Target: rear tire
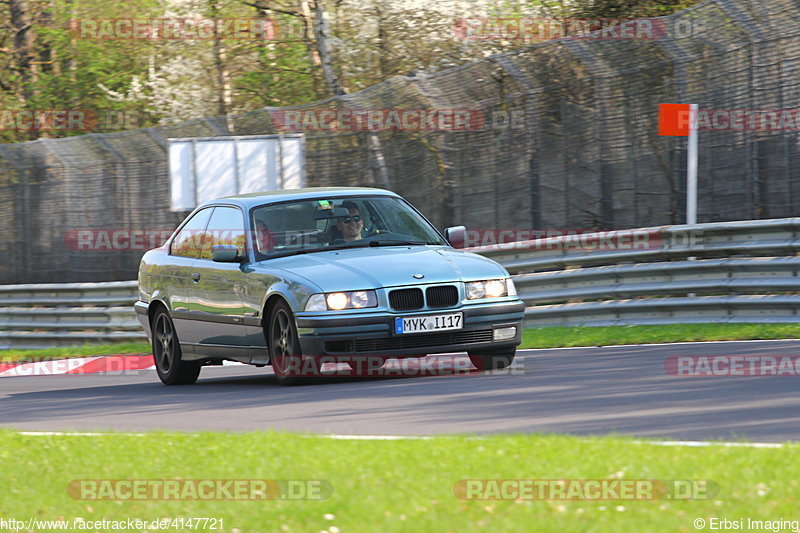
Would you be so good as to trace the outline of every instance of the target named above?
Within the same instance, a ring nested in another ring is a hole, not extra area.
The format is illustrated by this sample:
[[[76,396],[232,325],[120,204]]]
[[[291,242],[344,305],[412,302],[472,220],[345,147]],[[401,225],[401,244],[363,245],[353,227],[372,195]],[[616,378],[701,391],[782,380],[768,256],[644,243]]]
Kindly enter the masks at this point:
[[[158,376],[164,385],[175,385],[194,384],[198,378],[201,368],[198,363],[182,361],[182,354],[175,327],[166,309],[160,308],[156,313],[151,324],[152,332],[152,346],[154,360]]]
[[[472,364],[479,370],[484,371],[502,369],[511,365],[515,357],[516,347],[481,351],[472,351],[468,352]]]
[[[288,304],[281,300],[274,305],[270,313],[267,327],[270,358],[274,373],[280,385],[294,385],[302,383],[301,375],[303,367],[303,358],[293,314]]]

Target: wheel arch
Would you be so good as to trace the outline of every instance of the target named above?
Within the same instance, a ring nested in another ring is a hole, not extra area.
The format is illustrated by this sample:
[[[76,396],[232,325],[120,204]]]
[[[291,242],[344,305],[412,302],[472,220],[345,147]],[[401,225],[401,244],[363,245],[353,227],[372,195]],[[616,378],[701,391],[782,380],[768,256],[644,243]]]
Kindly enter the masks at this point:
[[[169,309],[165,303],[160,300],[152,300],[148,306],[148,322],[152,325],[155,316],[158,309],[163,308],[169,316]]]
[[[281,301],[286,304],[287,304],[291,310],[291,304],[283,294],[279,293],[271,293],[266,300],[262,312],[262,318],[261,325],[265,335],[265,338],[268,342],[267,331],[269,324],[270,316],[275,305]]]

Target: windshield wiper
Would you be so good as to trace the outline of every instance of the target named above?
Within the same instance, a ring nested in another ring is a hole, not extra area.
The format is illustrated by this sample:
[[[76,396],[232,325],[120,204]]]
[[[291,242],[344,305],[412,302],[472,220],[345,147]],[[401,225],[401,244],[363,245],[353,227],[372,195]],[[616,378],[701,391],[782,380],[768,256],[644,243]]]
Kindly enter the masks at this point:
[[[392,240],[370,241],[362,240],[336,244],[322,248],[315,248],[288,250],[271,254],[261,260],[265,260],[296,255],[320,252],[332,251],[351,248],[375,247],[386,246],[411,245],[440,245],[443,243],[419,241],[408,240]]]
[[[312,253],[317,252],[326,251],[326,249],[316,248],[312,248],[310,249],[301,249],[281,251],[270,254],[269,255],[263,254],[266,257],[263,260],[285,257],[296,255]]]
[[[360,248],[369,246],[369,242],[359,241],[355,241],[355,242],[341,243],[320,248],[309,248],[283,251],[268,256],[267,259],[303,254],[333,251],[350,248]]]
[[[370,241],[369,246],[375,247],[382,246],[409,245],[437,245],[441,243],[433,242],[417,241],[409,240],[373,240],[375,241]]]
[[[362,240],[357,241],[343,242],[330,245],[322,250],[327,251],[344,249],[351,248],[357,248],[369,246],[369,243]]]

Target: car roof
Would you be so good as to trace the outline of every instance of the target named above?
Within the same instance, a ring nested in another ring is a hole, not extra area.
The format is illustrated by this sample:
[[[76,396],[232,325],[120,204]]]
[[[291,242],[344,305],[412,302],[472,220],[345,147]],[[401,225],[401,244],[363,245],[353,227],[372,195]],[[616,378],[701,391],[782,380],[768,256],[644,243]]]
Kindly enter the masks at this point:
[[[257,192],[224,197],[204,202],[198,208],[221,203],[237,205],[245,209],[264,204],[315,198],[322,196],[337,196],[341,197],[348,196],[377,195],[375,194],[399,197],[396,193],[387,190],[368,187],[312,187],[314,188],[291,189]]]

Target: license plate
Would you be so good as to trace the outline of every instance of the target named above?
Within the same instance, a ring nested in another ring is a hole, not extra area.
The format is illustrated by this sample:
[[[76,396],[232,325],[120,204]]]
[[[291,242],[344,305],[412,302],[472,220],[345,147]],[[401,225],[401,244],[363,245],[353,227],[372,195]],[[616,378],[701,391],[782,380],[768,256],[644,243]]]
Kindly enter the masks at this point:
[[[397,317],[395,320],[395,330],[396,334],[405,334],[412,333],[431,332],[447,330],[455,330],[463,328],[463,318],[462,313],[455,313],[451,314],[411,317]]]

